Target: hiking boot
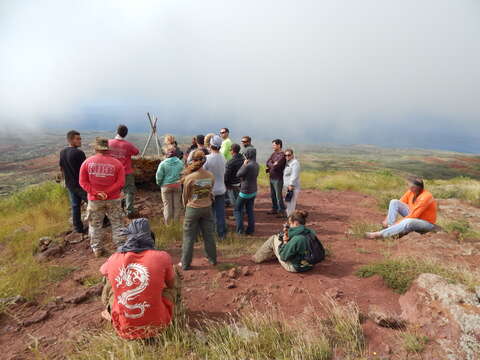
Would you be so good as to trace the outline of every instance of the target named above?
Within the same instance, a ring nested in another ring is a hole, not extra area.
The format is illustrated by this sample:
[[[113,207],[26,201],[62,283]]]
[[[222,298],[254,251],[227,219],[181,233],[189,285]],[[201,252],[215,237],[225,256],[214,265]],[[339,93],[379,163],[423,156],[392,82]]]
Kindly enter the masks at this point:
[[[277,215],[278,213],[278,211],[274,210],[270,211],[268,211],[267,214],[270,215]]]
[[[99,258],[103,256],[104,254],[105,253],[103,248],[98,248],[100,249],[94,249],[93,251],[95,258]]]
[[[186,271],[191,269],[191,266],[187,266],[182,264],[182,262],[179,262],[178,264],[178,268],[179,266],[182,270]]]

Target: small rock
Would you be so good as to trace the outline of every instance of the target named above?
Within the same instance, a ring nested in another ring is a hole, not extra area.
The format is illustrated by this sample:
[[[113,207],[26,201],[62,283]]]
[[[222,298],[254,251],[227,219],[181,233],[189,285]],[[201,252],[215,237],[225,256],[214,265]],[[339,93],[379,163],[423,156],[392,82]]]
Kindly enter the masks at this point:
[[[38,247],[39,251],[44,251],[49,247],[53,240],[52,238],[48,237],[41,237],[38,241]]]
[[[233,281],[231,282],[226,283],[226,288],[228,289],[232,289],[237,287],[235,283]]]
[[[22,325],[25,327],[29,326],[33,324],[38,323],[45,320],[49,317],[49,312],[44,310],[40,310],[42,311],[39,311],[31,318],[22,322]]]
[[[249,267],[247,266],[241,268],[241,275],[244,276],[248,276],[252,275],[252,273]]]
[[[65,236],[65,241],[69,243],[70,244],[74,244],[82,242],[84,240],[84,236],[82,233],[72,232],[71,233]]]
[[[344,293],[341,289],[334,287],[332,288],[330,288],[325,291],[326,296],[336,300],[343,298],[344,294]]]
[[[236,279],[238,276],[238,272],[236,268],[234,268],[230,269],[227,273],[227,277],[231,279]]]
[[[406,327],[406,321],[399,316],[387,312],[374,305],[369,306],[368,317],[378,325],[382,327],[397,329],[402,329]]]
[[[62,255],[64,250],[62,246],[58,245],[53,245],[48,247],[48,248],[37,255],[37,260],[41,262],[46,261],[52,258],[58,257]]]
[[[479,285],[475,287],[475,293],[477,297],[477,298],[479,301],[480,303],[480,285]]]
[[[4,298],[0,298],[0,304],[3,305],[12,305],[21,304],[27,302],[27,300],[25,297],[18,295],[14,296]]]
[[[383,350],[385,354],[392,354],[392,350],[390,346],[387,344],[385,344]]]
[[[94,296],[98,296],[101,295],[103,288],[104,284],[100,283],[87,289],[81,293],[73,296],[66,299],[65,300],[66,303],[78,304],[83,302]]]

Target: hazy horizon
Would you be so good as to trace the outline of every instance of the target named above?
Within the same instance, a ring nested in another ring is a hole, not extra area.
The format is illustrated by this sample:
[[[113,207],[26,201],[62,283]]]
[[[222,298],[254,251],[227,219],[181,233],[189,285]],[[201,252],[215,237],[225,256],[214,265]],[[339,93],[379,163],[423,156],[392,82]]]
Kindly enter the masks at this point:
[[[141,0],[134,2],[118,0],[72,2],[20,0],[0,2],[0,124],[2,132],[26,129],[64,130],[70,128],[113,131],[118,123],[126,123],[133,132],[149,131],[145,113],[149,111],[159,116],[159,132],[186,135],[216,131],[222,127],[229,127],[235,136],[249,135],[265,140],[278,136],[294,143],[370,144],[387,147],[435,149],[477,153],[480,140],[480,104],[477,99],[480,88],[480,44],[480,3],[472,0],[378,1],[233,1],[226,3],[219,0],[160,2]]]

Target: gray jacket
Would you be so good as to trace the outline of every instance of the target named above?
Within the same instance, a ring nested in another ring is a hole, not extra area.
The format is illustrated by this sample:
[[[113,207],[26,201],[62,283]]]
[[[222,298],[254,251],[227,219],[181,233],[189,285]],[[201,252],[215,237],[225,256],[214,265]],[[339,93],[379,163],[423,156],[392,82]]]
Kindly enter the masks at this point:
[[[259,173],[259,166],[256,160],[256,152],[255,148],[247,148],[244,155],[249,161],[247,164],[243,164],[241,168],[237,171],[237,177],[241,179],[241,183],[240,192],[247,194],[252,194],[257,192],[257,180]]]

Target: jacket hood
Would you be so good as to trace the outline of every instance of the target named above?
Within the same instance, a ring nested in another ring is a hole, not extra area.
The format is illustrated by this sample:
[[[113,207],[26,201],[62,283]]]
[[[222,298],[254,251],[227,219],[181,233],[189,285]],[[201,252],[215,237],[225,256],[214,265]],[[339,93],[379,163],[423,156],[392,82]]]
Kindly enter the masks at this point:
[[[161,162],[165,162],[166,165],[175,165],[180,162],[181,163],[183,162],[177,157],[170,157],[165,159]]]
[[[256,161],[256,149],[254,148],[250,148],[250,147],[246,149],[244,153],[245,158],[249,160],[253,160]]]
[[[305,233],[305,234],[310,233],[315,233],[314,231],[308,228],[304,225],[298,225],[300,226],[293,227],[288,230],[289,236],[290,237],[298,235]]]
[[[148,220],[145,218],[138,218],[140,219],[135,219],[125,228],[120,229],[122,235],[128,237],[124,244],[118,247],[117,252],[125,253],[126,252],[139,252],[154,249],[154,238],[153,240]]]

